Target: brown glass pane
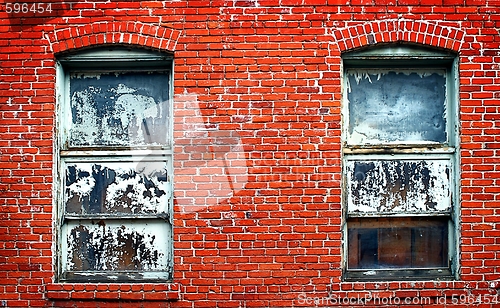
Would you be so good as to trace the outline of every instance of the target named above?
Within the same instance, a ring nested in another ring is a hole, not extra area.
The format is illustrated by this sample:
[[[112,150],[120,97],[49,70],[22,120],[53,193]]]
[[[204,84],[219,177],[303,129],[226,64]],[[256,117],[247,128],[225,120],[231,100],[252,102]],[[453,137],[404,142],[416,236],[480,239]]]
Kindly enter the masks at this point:
[[[448,267],[448,217],[412,217],[404,218],[398,217],[396,218],[352,218],[348,220],[348,269],[383,269],[406,268],[425,268]]]
[[[378,264],[382,267],[406,267],[410,264],[412,255],[411,238],[411,228],[382,228],[378,230]]]
[[[412,264],[416,267],[437,266],[447,266],[447,257],[442,255],[445,251],[447,255],[448,242],[447,229],[445,224],[444,229],[437,226],[426,228],[420,228],[412,230],[412,239],[415,249],[413,256]]]

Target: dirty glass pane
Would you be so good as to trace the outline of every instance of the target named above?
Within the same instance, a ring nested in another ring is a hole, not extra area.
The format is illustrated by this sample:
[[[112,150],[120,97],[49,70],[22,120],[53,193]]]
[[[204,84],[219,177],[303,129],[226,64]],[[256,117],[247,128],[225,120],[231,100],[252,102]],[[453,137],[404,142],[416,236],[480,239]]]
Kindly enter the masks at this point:
[[[435,70],[403,70],[395,71],[385,70],[353,69],[347,71],[347,93],[349,113],[348,143],[353,145],[395,143],[408,143],[412,144],[427,143],[443,143],[447,142],[445,96],[446,82],[445,71]]]
[[[65,271],[161,271],[168,270],[170,265],[169,245],[171,236],[169,225],[160,220],[145,220],[139,221],[119,220],[82,220],[78,221],[69,221],[64,228],[64,238],[67,243]]]
[[[362,213],[382,214],[393,213],[427,213],[434,212],[449,213],[451,209],[451,161],[447,159],[393,160],[371,160],[347,160],[345,166],[346,170],[347,204],[349,214]]]
[[[169,138],[168,131],[169,125],[169,72],[113,72],[111,73],[71,73],[70,78],[70,113],[71,117],[69,125],[69,147],[110,146],[132,147],[137,146],[160,146],[167,145]]]
[[[64,173],[64,201],[66,213],[83,215],[88,214],[149,214],[166,213],[168,208],[171,186],[168,182],[167,161],[145,161],[125,162],[66,162]]]
[[[401,218],[352,218],[348,220],[348,269],[380,269],[448,267],[448,217],[421,217]]]

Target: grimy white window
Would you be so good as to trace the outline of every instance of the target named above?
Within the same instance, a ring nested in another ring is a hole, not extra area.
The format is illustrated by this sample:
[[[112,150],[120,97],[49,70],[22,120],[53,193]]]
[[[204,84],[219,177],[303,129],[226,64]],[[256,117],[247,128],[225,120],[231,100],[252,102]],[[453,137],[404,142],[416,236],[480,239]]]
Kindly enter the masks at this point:
[[[151,51],[119,48],[109,49],[102,48],[65,56],[58,58],[58,147],[58,219],[57,266],[60,281],[115,281],[168,280],[172,278],[172,124],[172,61],[168,55]]]
[[[457,166],[458,152],[456,54],[414,46],[396,44],[345,53],[343,57],[344,72],[343,117],[343,196],[345,224],[345,250],[344,279],[351,280],[453,279],[457,273],[458,191]]]

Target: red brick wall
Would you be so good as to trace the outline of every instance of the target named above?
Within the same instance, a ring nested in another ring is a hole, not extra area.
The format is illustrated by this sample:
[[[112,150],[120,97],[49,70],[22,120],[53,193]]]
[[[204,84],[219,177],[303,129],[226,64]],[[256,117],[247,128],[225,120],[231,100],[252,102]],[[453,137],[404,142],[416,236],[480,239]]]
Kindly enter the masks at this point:
[[[491,300],[499,302],[500,266],[500,2],[492,0],[342,0],[222,1],[132,1],[52,3],[53,13],[6,14],[6,4],[1,3],[0,52],[0,307],[253,307],[334,306],[336,300],[352,306],[357,298],[379,297],[368,304],[404,304],[407,297],[411,307],[443,306],[444,301],[466,307],[473,301],[492,308]],[[171,51],[175,58],[175,150],[174,281],[170,284],[60,284],[54,281],[53,161],[55,130],[55,59],[59,53],[106,44],[123,44]],[[350,283],[341,281],[342,242],[341,177],[341,52],[369,44],[398,41],[416,42],[459,52],[461,151],[460,280],[449,282],[404,282]],[[219,137],[232,145],[231,176],[235,183],[213,181],[209,176],[221,172],[223,159],[199,159],[205,154],[217,156],[219,149],[212,147]]]

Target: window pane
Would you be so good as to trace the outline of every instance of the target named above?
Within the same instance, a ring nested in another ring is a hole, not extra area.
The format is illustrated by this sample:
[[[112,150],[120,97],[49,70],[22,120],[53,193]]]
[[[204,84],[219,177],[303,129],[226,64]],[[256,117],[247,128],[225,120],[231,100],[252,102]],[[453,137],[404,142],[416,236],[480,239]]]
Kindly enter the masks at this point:
[[[380,269],[448,267],[448,217],[421,217],[401,218],[352,218],[348,220],[348,269]]]
[[[419,143],[445,143],[447,140],[445,98],[446,79],[444,70],[411,71],[367,70],[347,70],[348,93],[347,94],[349,110],[348,144]]]
[[[347,202],[349,214],[374,213],[380,214],[395,213],[433,213],[438,212],[447,213],[451,211],[451,161],[447,159],[405,160],[371,160],[346,160],[347,192]]]
[[[69,132],[69,147],[108,146],[163,146],[168,144],[169,136],[168,132],[169,122],[169,77],[168,72],[114,72],[112,73],[73,73],[70,77],[70,100],[71,120]]]
[[[142,220],[138,221],[126,220],[82,220],[78,221],[69,221],[64,228],[64,237],[67,242],[66,260],[65,271],[160,271],[167,270],[170,264],[170,257],[168,250],[171,235],[169,225],[162,220]]]
[[[168,178],[166,161],[144,161],[137,162],[108,162],[104,161],[98,162],[66,162],[65,167],[65,201],[65,210],[67,214],[76,214],[80,215],[91,214],[148,214],[167,213],[171,193]]]

